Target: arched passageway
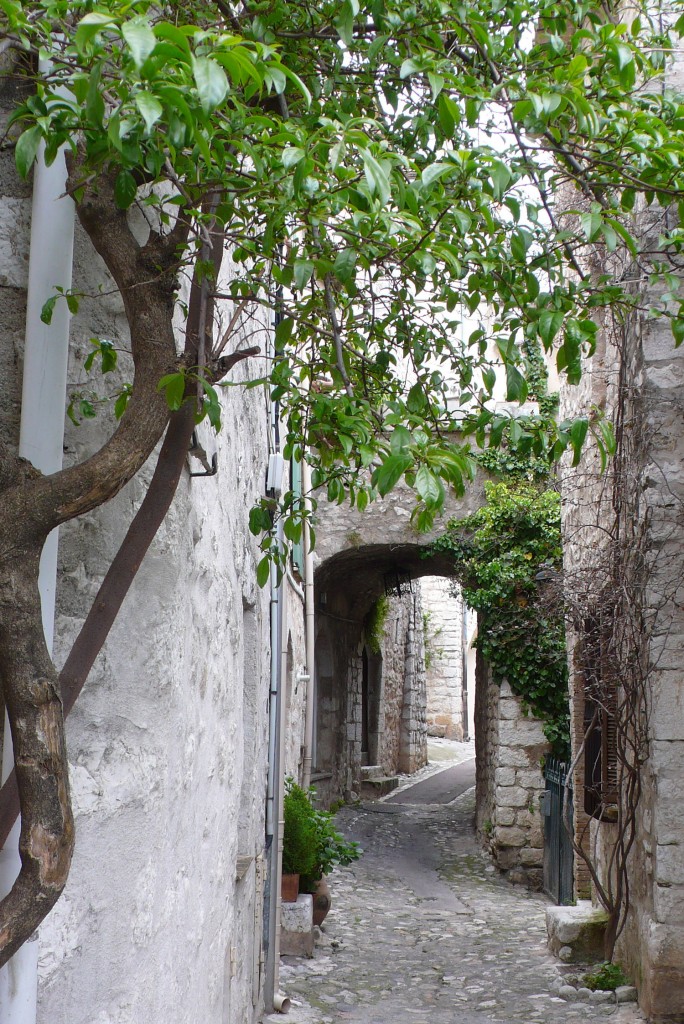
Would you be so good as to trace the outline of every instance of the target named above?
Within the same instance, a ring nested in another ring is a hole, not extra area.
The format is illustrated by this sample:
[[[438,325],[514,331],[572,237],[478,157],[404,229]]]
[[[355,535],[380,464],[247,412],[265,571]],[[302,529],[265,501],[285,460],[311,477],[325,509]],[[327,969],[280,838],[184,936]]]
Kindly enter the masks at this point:
[[[423,606],[419,581],[425,576],[451,578],[453,570],[448,554],[430,552],[429,545],[414,535],[413,541],[361,543],[359,536],[346,534],[344,547],[319,560],[315,578],[316,635],[316,718],[313,779],[323,803],[386,794],[396,773],[412,773],[426,764],[428,740]],[[491,846],[500,866],[522,881],[540,882],[543,852],[539,798],[543,785],[539,761],[546,747],[540,723],[526,717],[511,690],[493,685],[485,664],[479,664],[474,697],[475,740],[477,759],[477,824],[481,838]],[[404,595],[390,601],[382,631],[382,641],[374,650],[372,620],[391,585],[403,582]]]

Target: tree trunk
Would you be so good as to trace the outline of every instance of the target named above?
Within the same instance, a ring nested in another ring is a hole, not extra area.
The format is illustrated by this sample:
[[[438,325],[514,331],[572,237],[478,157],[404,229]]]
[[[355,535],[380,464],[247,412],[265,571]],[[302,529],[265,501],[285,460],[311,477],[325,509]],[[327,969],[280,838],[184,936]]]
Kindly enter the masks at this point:
[[[83,463],[45,477],[0,444],[0,678],[12,736],[22,824],[20,841],[21,871],[11,891],[0,903],[0,967],[11,957],[51,909],[66,883],[74,844],[74,827],[69,795],[68,768],[59,680],[44,641],[38,580],[40,553],[51,529],[113,498],[144,464],[164,432],[170,415],[164,396],[157,390],[160,377],[178,367],[173,326],[177,258],[168,241],[154,234],[142,248],[130,232],[125,215],[115,207],[112,176],[101,175],[95,189],[88,185],[77,208],[79,217],[121,291],[131,332],[131,349],[135,369],[130,401],[117,429],[101,449]]]

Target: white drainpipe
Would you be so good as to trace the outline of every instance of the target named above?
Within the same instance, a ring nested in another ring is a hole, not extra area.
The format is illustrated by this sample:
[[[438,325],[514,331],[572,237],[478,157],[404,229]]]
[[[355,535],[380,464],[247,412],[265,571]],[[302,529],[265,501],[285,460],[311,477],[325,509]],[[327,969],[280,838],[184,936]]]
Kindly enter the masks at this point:
[[[59,285],[65,290],[71,288],[74,227],[74,205],[70,197],[64,197],[67,175],[63,153],[47,168],[40,154],[34,170],[22,403],[19,453],[45,474],[57,472],[62,466],[70,317],[65,300],[57,301],[50,326],[41,322],[40,315],[44,303]],[[34,937],[22,947],[0,972],[0,1021],[4,1024],[35,1024],[37,1009],[37,982],[38,940]],[[50,652],[53,644],[58,536],[55,530],[47,539],[41,557],[39,583],[45,639]],[[9,892],[20,870],[18,844],[20,825],[17,821],[0,856],[0,898]],[[2,781],[13,768],[11,738],[6,720],[3,747]]]
[[[303,532],[303,543],[305,586],[305,625],[306,667],[308,676],[306,698],[303,773],[303,788],[308,789],[311,783],[312,754],[313,750],[313,729],[315,698],[315,668],[314,664],[315,646],[314,617],[314,587],[313,556],[310,539],[309,517],[312,509],[311,494],[311,472],[308,464],[304,459],[301,464],[302,468],[302,488],[307,512]]]

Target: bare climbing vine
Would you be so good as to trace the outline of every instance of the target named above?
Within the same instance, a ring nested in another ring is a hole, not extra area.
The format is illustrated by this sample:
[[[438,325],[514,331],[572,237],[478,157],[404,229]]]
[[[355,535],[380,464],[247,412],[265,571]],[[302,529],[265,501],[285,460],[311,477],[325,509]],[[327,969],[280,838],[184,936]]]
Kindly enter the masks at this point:
[[[564,816],[577,856],[585,863],[597,899],[608,915],[604,953],[609,961],[630,915],[633,859],[641,855],[636,846],[649,749],[652,672],[658,667],[652,644],[658,638],[661,652],[666,650],[671,614],[668,608],[679,582],[667,572],[650,542],[654,524],[641,484],[649,434],[642,393],[633,383],[637,367],[633,325],[613,323],[608,344],[614,348],[614,355],[604,363],[616,367],[607,383],[608,400],[613,404],[617,454],[603,474],[590,467],[573,475],[575,514],[571,514],[566,532],[566,569],[564,584],[567,620],[576,680],[574,757],[568,776],[574,776],[577,812],[574,828],[569,822],[569,804],[567,787]],[[580,550],[589,553],[575,571],[566,570]],[[676,519],[670,511],[671,530]]]

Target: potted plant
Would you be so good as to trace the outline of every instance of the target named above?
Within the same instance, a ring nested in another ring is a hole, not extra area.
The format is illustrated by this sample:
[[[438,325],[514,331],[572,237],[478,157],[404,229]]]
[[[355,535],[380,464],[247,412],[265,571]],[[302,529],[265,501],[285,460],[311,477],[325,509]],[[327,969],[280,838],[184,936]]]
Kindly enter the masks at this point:
[[[350,864],[352,860],[357,860],[361,852],[358,844],[345,839],[335,826],[335,815],[329,811],[318,810],[312,805],[315,798],[315,791],[312,786],[306,795],[312,812],[314,855],[312,870],[300,872],[299,891],[313,895],[313,925],[321,925],[330,908],[330,890],[326,878],[336,864]]]
[[[297,898],[300,876],[307,876],[316,870],[316,854],[317,848],[315,811],[306,793],[291,779],[287,779],[284,801],[284,825],[281,896],[286,902],[295,902]]]
[[[337,865],[346,865],[357,859],[361,853],[358,843],[346,840],[334,825],[334,814],[314,808],[315,789],[304,790],[289,778],[286,783],[285,812],[285,832],[283,856],[283,873],[286,864],[299,874],[299,892],[310,893],[314,896],[314,924],[320,924],[329,910],[330,902],[329,890],[324,877]]]

